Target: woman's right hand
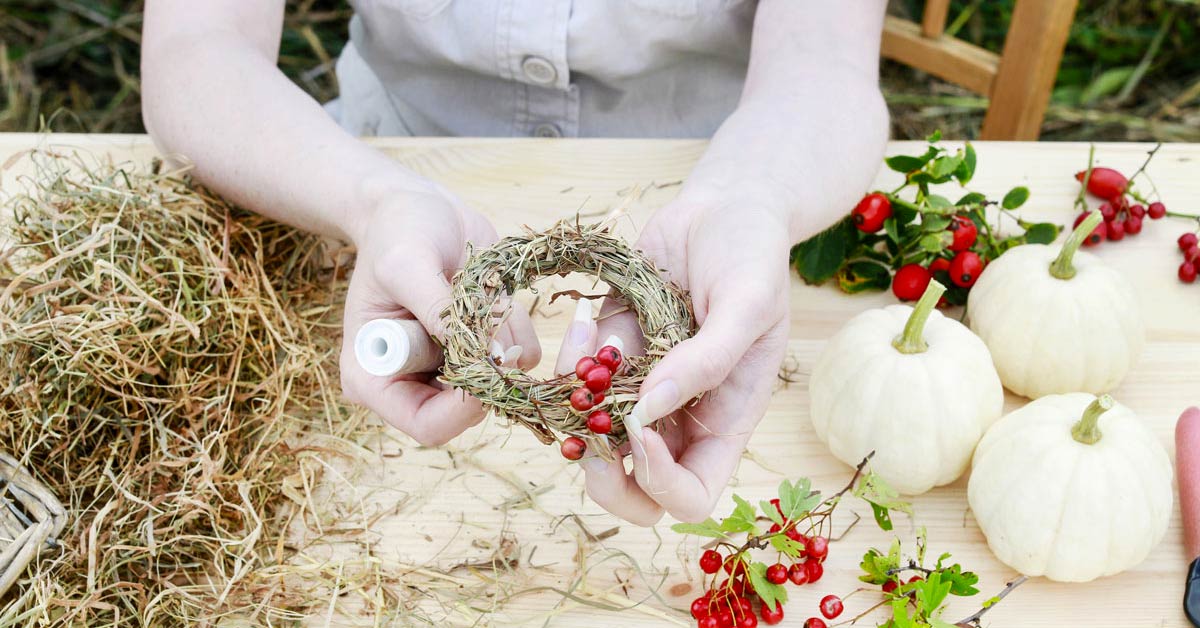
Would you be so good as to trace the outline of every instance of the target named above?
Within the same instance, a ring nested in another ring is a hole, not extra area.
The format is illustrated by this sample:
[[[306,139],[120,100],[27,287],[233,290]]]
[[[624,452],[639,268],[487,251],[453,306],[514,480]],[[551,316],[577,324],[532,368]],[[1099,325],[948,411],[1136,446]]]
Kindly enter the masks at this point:
[[[451,297],[449,279],[466,261],[467,243],[476,248],[490,246],[497,238],[495,230],[485,218],[470,209],[436,186],[427,192],[409,192],[386,199],[364,216],[355,238],[358,253],[346,300],[343,343],[340,361],[343,392],[347,399],[370,408],[386,421],[428,447],[443,444],[483,419],[485,413],[478,400],[438,382],[434,373],[379,377],[368,374],[357,363],[352,345],[360,326],[375,318],[416,318],[433,337],[443,336],[441,316]],[[538,364],[541,347],[524,308],[516,307],[495,338],[504,349],[521,347],[517,365],[524,370]]]

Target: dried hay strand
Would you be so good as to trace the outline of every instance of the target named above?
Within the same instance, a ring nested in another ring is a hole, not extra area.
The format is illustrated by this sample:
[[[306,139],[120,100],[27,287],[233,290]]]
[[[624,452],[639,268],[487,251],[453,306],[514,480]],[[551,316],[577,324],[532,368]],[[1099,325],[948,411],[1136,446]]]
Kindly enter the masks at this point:
[[[331,279],[320,270],[321,243],[315,237],[236,208],[173,173],[149,172],[34,150],[35,173],[6,203],[9,247],[0,258],[0,445],[64,503],[67,518],[56,549],[42,550],[16,585],[0,598],[0,625],[187,625],[240,616],[262,624],[294,617],[312,602],[296,591],[281,591],[265,573],[289,557],[283,537],[291,504],[282,489],[286,478],[297,471],[297,454],[308,431],[345,435],[354,429],[354,416],[336,402],[334,342],[338,328],[327,315],[336,308]]]
[[[683,289],[664,279],[654,263],[612,234],[607,223],[585,225],[561,220],[547,230],[503,238],[489,248],[473,252],[465,266],[453,278],[451,303],[443,314],[445,363],[441,380],[476,397],[497,416],[530,429],[545,445],[555,442],[561,434],[583,437],[589,448],[608,458],[627,438],[622,421],[614,421],[613,431],[606,437],[591,433],[586,427],[586,414],[575,411],[569,403],[569,394],[580,385],[573,372],[547,380],[539,380],[518,369],[498,365],[488,356],[491,342],[513,304],[511,296],[521,289],[529,289],[537,278],[574,272],[588,274],[608,284],[614,292],[636,315],[647,342],[644,356],[627,356],[624,367],[612,378],[612,387],[598,408],[607,410],[616,418],[624,416],[635,404],[640,383],[666,352],[692,335],[696,327],[690,301]]]

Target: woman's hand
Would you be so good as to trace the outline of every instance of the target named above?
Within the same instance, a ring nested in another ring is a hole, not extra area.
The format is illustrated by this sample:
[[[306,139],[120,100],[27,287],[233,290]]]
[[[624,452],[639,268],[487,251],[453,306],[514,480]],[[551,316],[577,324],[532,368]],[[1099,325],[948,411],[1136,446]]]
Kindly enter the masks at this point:
[[[651,372],[640,388],[640,399],[626,420],[633,460],[633,475],[626,475],[622,463],[590,458],[584,461],[587,492],[599,505],[636,524],[651,525],[666,511],[682,521],[699,521],[708,516],[736,467],[752,431],[764,413],[786,348],[789,303],[788,274],[789,231],[785,213],[762,208],[699,204],[678,201],[660,209],[645,228],[637,244],[675,282],[690,292],[699,328],[697,333],[671,350]],[[613,333],[622,339],[629,351],[639,351],[643,340],[635,318],[627,313],[602,319],[595,337],[604,338]],[[703,392],[703,398],[693,406],[680,407]]]
[[[380,377],[369,375],[356,362],[353,345],[358,329],[369,320],[380,318],[416,318],[432,336],[443,334],[440,317],[450,298],[449,278],[465,261],[467,244],[484,248],[498,239],[495,230],[482,216],[468,209],[444,191],[435,188],[428,192],[411,192],[384,201],[365,215],[356,240],[358,249],[357,262],[350,284],[345,307],[343,344],[340,361],[343,392],[349,400],[367,406],[392,425],[427,446],[443,444],[466,429],[480,422],[486,414],[477,400],[460,391],[439,384],[434,373]],[[505,349],[519,348],[518,366],[529,369],[540,360],[540,345],[525,311],[517,307],[494,339]]]

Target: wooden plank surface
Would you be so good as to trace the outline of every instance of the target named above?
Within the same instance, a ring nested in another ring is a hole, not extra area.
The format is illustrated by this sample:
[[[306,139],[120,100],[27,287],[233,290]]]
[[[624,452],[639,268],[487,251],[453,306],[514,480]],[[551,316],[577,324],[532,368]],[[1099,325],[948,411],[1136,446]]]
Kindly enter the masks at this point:
[[[686,605],[694,596],[696,544],[669,532],[667,519],[651,530],[621,524],[585,499],[579,471],[525,433],[487,421],[444,450],[422,450],[394,431],[364,443],[368,466],[352,474],[326,472],[314,495],[341,510],[337,516],[300,516],[294,526],[299,565],[327,573],[395,574],[420,566],[430,572],[409,572],[422,586],[403,590],[417,614],[444,625],[684,626]],[[376,140],[375,143],[404,164],[445,184],[494,221],[502,236],[524,224],[541,228],[559,217],[602,212],[625,202],[635,185],[645,191],[632,202],[619,230],[632,239],[651,211],[672,197],[705,143],[696,141],[447,139]],[[1148,221],[1142,234],[1095,250],[1132,280],[1145,307],[1149,328],[1147,346],[1137,368],[1113,395],[1140,414],[1173,454],[1173,422],[1183,406],[1200,403],[1200,286],[1183,286],[1174,277],[1180,257],[1173,240],[1188,227],[1183,221]],[[793,280],[790,350],[796,382],[778,390],[719,509],[724,511],[734,490],[752,500],[769,497],[782,477],[810,476],[819,489],[837,489],[849,478],[849,469],[829,455],[811,430],[806,389],[809,370],[826,339],[854,313],[891,302],[890,294],[844,296],[832,288],[809,287]],[[1038,578],[1023,586],[986,616],[985,625],[1034,627],[1087,626],[1186,626],[1180,605],[1185,564],[1177,507],[1166,537],[1143,564],[1124,574],[1085,584],[1056,584]],[[1077,185],[1071,175],[1087,162],[1086,144],[976,143],[979,167],[971,188],[997,198],[1014,185],[1027,185],[1033,192],[1024,214],[1070,224]],[[965,479],[915,499],[915,518],[898,522],[896,533],[909,544],[918,525],[927,527],[931,553],[947,551],[982,576],[982,595],[973,603],[955,602],[946,618],[959,620],[1015,574],[993,558],[965,504]],[[825,593],[847,594],[856,586],[857,560],[868,546],[886,546],[891,537],[864,521],[832,546],[824,580],[794,592],[784,626],[801,626]],[[1167,145],[1149,169],[1168,206],[1184,211],[1200,210],[1200,145]],[[491,572],[458,568],[450,578],[430,574],[491,557],[503,538],[522,562],[488,597],[453,604],[447,590],[472,586]],[[142,161],[154,153],[146,138],[131,136],[53,136],[53,143]],[[312,624],[373,623],[354,611],[381,596],[347,587],[329,594],[331,613],[312,618]],[[576,592],[608,592],[608,602],[645,601],[646,611],[608,612],[565,599],[546,588],[499,602],[499,597],[538,587],[571,588]],[[551,363],[569,317],[570,304],[560,302],[534,319]],[[1100,144],[1097,163],[1133,171],[1144,157],[1146,145]],[[0,163],[47,138],[28,135],[0,135]],[[19,185],[20,165],[3,172],[2,190],[9,193]],[[840,522],[847,525],[852,511],[870,518],[869,508],[847,501]],[[873,603],[873,595],[860,595],[848,602],[848,613]],[[617,528],[616,535],[590,542],[578,522],[594,533]],[[881,171],[875,183],[886,189],[895,185],[897,174]],[[914,144],[897,142],[888,151],[918,150]],[[557,280],[541,286],[548,292],[571,284]],[[658,599],[651,597],[646,581],[658,584]],[[479,609],[497,610],[476,622]],[[338,537],[330,529],[359,531]],[[1009,395],[1009,410],[1022,401]],[[628,565],[635,560],[644,578]]]

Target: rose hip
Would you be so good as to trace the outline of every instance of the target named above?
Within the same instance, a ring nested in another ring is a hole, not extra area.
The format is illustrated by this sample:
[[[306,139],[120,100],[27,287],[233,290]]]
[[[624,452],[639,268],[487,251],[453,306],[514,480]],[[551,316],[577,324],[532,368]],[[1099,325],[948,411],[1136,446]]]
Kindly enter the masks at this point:
[[[1083,241],[1083,246],[1088,247],[1097,245],[1104,240],[1106,233],[1106,223],[1100,222],[1090,235]],[[1078,226],[1088,216],[1089,212],[1082,212],[1075,220],[1073,224],[1073,228]]]
[[[840,615],[844,609],[842,599],[835,595],[827,595],[819,601],[819,609],[823,616],[828,619],[833,619]]]
[[[623,356],[620,350],[610,345],[606,345],[599,350],[595,358],[598,363],[604,366],[613,374],[617,373],[623,361]]]
[[[1113,199],[1124,194],[1128,186],[1128,182],[1125,176],[1114,169],[1103,167],[1093,167],[1087,185],[1088,192],[1102,199]],[[1086,175],[1086,171],[1081,171],[1076,174],[1076,179],[1082,182]]]
[[[977,228],[974,222],[969,218],[957,215],[952,218],[952,222],[949,228],[953,235],[953,239],[948,248],[952,251],[958,252],[968,250],[975,244],[977,237]]]
[[[578,379],[584,380],[591,369],[598,365],[598,362],[593,357],[585,356],[578,360],[575,366],[575,373]]]
[[[950,260],[942,257],[937,257],[930,262],[928,269],[932,274],[940,271],[948,271],[950,266]]]
[[[597,364],[585,374],[583,380],[586,387],[594,393],[599,393],[608,390],[611,386],[611,379],[612,373],[607,367],[601,364]]]
[[[592,391],[587,388],[582,387],[574,390],[570,396],[570,402],[573,408],[580,412],[586,412],[596,405],[595,397]]]
[[[586,445],[584,441],[578,437],[572,436],[564,439],[560,447],[560,451],[563,457],[569,460],[579,460],[583,455],[586,449]]]
[[[959,287],[970,287],[977,281],[983,270],[983,262],[979,255],[971,251],[964,251],[957,254],[951,262],[949,273],[951,281]]]
[[[873,193],[865,196],[851,212],[852,221],[859,230],[868,233],[873,233],[882,228],[887,218],[891,217],[892,211],[890,200],[883,193]]]
[[[597,434],[607,434],[611,432],[612,428],[612,421],[611,416],[607,411],[601,410],[594,410],[588,416],[586,424],[589,430]]]
[[[892,291],[897,298],[903,301],[917,300],[924,292],[931,278],[930,271],[916,263],[902,266],[896,273],[892,282]]]

